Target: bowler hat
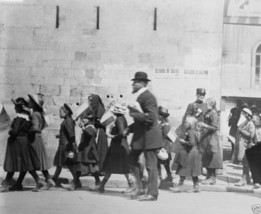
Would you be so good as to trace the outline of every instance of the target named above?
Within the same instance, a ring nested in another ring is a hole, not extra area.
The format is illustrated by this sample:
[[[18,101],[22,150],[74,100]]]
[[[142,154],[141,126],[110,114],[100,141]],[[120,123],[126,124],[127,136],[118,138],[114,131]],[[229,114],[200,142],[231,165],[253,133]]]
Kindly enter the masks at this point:
[[[202,88],[197,88],[196,91],[197,95],[200,94],[201,95],[205,95],[206,93],[206,89]]]
[[[141,71],[137,71],[139,72],[136,72],[134,78],[133,77],[132,81],[138,80],[145,81],[147,82],[151,80],[147,78],[149,77],[148,76],[147,73]]]
[[[64,103],[63,107],[67,110],[69,115],[72,115],[73,113],[72,109],[65,103]]]
[[[159,112],[158,110],[159,114],[160,115],[166,117],[168,117],[169,116],[168,109],[164,107],[160,106],[159,107]]]

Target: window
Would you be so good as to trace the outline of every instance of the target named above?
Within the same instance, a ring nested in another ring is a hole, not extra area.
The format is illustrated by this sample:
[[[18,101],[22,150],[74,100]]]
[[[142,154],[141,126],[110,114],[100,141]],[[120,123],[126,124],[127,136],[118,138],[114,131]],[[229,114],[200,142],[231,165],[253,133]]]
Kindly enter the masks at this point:
[[[251,88],[256,89],[261,89],[261,42],[258,42],[254,48],[252,54],[252,73]]]

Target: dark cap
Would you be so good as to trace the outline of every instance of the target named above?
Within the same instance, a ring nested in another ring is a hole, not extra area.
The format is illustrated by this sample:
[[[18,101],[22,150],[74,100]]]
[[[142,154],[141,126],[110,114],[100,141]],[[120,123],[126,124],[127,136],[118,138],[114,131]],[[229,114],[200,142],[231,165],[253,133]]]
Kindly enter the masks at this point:
[[[132,81],[138,80],[145,81],[147,82],[151,80],[148,79],[148,77],[147,73],[141,71],[137,71],[139,72],[136,72],[134,78],[133,77]]]
[[[25,98],[21,97],[20,97],[16,99],[15,100],[11,99],[14,104],[19,112],[25,112],[23,111],[29,112],[29,109],[27,109],[29,107],[29,103],[28,102]],[[23,108],[23,107],[27,107],[27,108]]]
[[[160,106],[159,107],[159,112],[158,110],[159,114],[160,115],[164,117],[168,117],[169,116],[168,109],[164,107]]]
[[[203,95],[207,94],[206,93],[206,89],[202,88],[197,88],[196,92],[197,94],[198,96],[198,94]]]
[[[73,112],[69,106],[65,103],[64,103],[63,107],[67,110],[69,115],[72,115],[73,113]]]

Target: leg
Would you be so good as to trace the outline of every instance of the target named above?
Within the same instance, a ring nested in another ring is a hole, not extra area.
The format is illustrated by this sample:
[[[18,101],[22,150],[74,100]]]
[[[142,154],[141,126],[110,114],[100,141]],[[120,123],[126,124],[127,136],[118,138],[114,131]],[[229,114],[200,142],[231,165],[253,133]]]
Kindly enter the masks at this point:
[[[129,193],[135,190],[134,182],[133,181],[130,177],[130,174],[125,174],[126,180],[127,178],[128,185],[129,187],[125,190],[121,193]]]
[[[9,188],[11,187],[9,187],[11,184],[12,179],[14,175],[14,172],[7,172],[6,177],[2,184],[2,189],[1,187],[0,192],[5,192],[9,191]]]
[[[95,179],[95,184],[96,186],[100,184],[101,182],[99,176],[99,174],[98,173],[94,173],[93,176]]]
[[[50,188],[55,186],[55,182],[52,180],[48,171],[49,170],[43,170],[42,172],[45,178],[46,184],[46,186],[42,189],[47,190],[51,189]]]
[[[59,177],[62,170],[62,167],[56,167],[56,169],[52,179],[56,182]]]
[[[140,163],[139,162],[139,156],[141,155],[142,151],[143,150],[131,150],[130,154],[129,155],[129,161],[131,173],[133,174],[135,190],[136,191],[132,192],[131,197],[132,199],[136,199],[138,195],[140,195],[144,194],[143,185],[141,180],[142,176],[142,172]]]
[[[163,180],[162,176],[161,167],[160,161],[158,160],[157,166],[159,178],[161,182]]]
[[[192,177],[192,178],[194,186],[194,192],[200,192],[199,187],[198,180],[198,176],[196,176]]]
[[[167,174],[167,178],[163,180],[165,181],[172,182],[173,179],[172,174],[170,168],[170,160],[169,159],[165,161],[164,162],[164,167],[166,171]]]
[[[104,189],[105,185],[111,176],[111,173],[105,173],[105,175],[103,179],[100,184],[95,186],[95,187],[90,189],[90,190],[95,191],[102,193],[104,192]]]
[[[19,173],[19,176],[17,181],[16,184],[11,187],[10,190],[14,190],[12,191],[17,190],[22,190],[23,188],[22,183],[27,172],[25,171],[23,171]]]
[[[147,150],[144,152],[145,156],[146,163],[145,163],[148,174],[148,190],[147,194],[150,195],[157,197],[158,195],[158,178],[157,163],[158,159],[157,154],[157,149],[150,149],[152,150]]]
[[[34,169],[33,171],[29,171],[29,172],[34,179],[36,183],[36,186],[33,190],[33,192],[38,192],[41,188],[45,186],[45,183],[42,181],[40,179],[38,175]]]

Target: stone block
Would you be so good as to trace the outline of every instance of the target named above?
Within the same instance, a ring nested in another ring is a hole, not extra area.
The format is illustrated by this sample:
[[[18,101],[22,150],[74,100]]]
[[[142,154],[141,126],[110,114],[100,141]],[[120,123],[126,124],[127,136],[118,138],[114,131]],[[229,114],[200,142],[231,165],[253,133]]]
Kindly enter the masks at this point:
[[[64,85],[65,81],[64,78],[60,77],[46,77],[42,76],[44,77],[38,76],[33,76],[30,78],[32,78],[31,82],[35,84],[48,85],[55,85],[57,86]]]
[[[44,14],[44,10],[43,6],[39,5],[22,5],[8,4],[4,4],[6,5],[2,5],[2,20],[6,27],[38,27],[42,26],[43,22]]]
[[[80,51],[76,51],[75,54],[74,60],[77,61],[82,61],[86,60],[87,56],[87,53],[85,52]]]
[[[60,85],[42,85],[40,86],[41,90],[41,93],[45,94],[43,95],[48,95],[59,96],[61,93]]]

